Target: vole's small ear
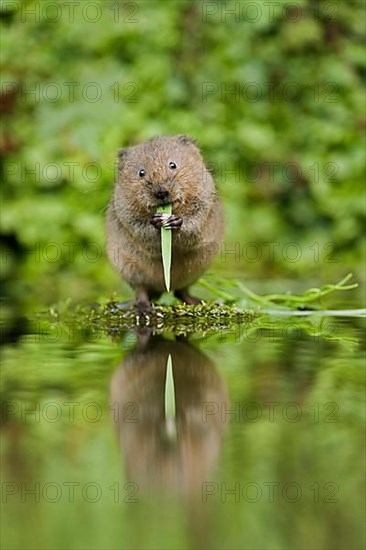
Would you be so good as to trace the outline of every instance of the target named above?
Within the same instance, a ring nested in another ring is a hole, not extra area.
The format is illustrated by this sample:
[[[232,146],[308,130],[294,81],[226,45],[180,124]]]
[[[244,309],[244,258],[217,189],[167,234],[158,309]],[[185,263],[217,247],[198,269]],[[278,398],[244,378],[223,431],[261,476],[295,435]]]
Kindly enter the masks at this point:
[[[124,160],[127,155],[128,149],[129,148],[122,148],[118,150],[117,155],[118,160],[120,161]]]
[[[127,157],[128,153],[128,148],[122,148],[117,151],[117,155],[116,164],[118,169],[122,169],[124,162]]]
[[[179,143],[185,145],[189,144],[196,145],[196,141],[192,138],[184,134],[183,134],[176,136],[176,137]]]

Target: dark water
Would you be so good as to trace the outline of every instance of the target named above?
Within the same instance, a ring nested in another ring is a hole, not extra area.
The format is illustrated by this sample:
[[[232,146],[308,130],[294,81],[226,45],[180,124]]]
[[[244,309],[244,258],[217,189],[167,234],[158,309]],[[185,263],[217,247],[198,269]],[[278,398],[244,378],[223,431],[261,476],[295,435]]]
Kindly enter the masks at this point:
[[[267,317],[249,326],[214,335],[193,335],[187,340],[168,334],[149,337],[148,333],[128,334],[118,340],[74,326],[43,320],[27,324],[25,335],[7,334],[9,342],[2,347],[2,547],[55,549],[110,548],[331,549],[358,549],[364,547],[365,480],[364,465],[364,319],[358,318],[302,320]],[[173,363],[176,417],[165,421],[165,372],[169,354]]]

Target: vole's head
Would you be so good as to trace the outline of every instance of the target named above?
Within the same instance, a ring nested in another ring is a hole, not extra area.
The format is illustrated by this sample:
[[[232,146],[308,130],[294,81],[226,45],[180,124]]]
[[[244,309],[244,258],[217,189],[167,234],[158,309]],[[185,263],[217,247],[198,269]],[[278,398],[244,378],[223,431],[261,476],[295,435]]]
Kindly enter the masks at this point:
[[[204,201],[206,196],[211,196],[213,189],[212,179],[205,166],[199,150],[192,139],[184,135],[169,137],[157,137],[139,145],[120,150],[118,154],[118,172],[117,195],[124,204],[130,209],[141,215],[149,215],[155,212],[158,206],[165,204],[172,204],[174,212],[185,210],[184,206],[202,200]]]

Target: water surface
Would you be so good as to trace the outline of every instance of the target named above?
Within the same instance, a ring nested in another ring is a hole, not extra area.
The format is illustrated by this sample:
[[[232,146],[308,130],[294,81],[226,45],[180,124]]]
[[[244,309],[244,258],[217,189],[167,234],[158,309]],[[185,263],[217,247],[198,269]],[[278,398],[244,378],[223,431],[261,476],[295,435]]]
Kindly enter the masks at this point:
[[[103,332],[81,329],[79,325],[41,318],[20,324],[24,334],[7,332],[8,341],[3,348],[1,457],[2,461],[2,548],[72,549],[77,548],[149,548],[359,549],[364,543],[364,319],[358,317],[303,319],[268,316],[229,331],[206,335],[196,333],[187,338],[170,333],[150,334],[146,329],[112,338]],[[165,418],[165,375],[168,356],[172,358],[175,389],[175,433]]]

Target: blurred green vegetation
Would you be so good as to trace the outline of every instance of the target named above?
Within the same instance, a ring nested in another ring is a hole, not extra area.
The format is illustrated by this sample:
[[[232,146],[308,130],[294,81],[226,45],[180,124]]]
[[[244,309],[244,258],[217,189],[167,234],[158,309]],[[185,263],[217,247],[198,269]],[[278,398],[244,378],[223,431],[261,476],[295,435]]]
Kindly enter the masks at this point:
[[[117,148],[136,143],[157,134],[187,133],[195,137],[212,169],[225,205],[227,222],[226,246],[228,252],[239,242],[240,258],[221,251],[213,269],[222,275],[233,273],[243,279],[315,279],[319,284],[333,281],[353,270],[358,280],[363,279],[364,242],[362,238],[364,175],[364,131],[365,122],[363,78],[366,65],[363,47],[365,17],[363,0],[320,2],[305,0],[253,4],[250,11],[243,2],[197,2],[192,0],[123,2],[100,0],[83,10],[88,3],[61,3],[57,10],[54,3],[20,0],[1,4],[1,54],[2,78],[1,102],[4,114],[1,141],[3,213],[1,223],[5,250],[2,265],[9,295],[27,301],[38,299],[50,303],[70,296],[78,299],[97,298],[124,289],[104,254],[104,213],[114,181],[114,159]]]

